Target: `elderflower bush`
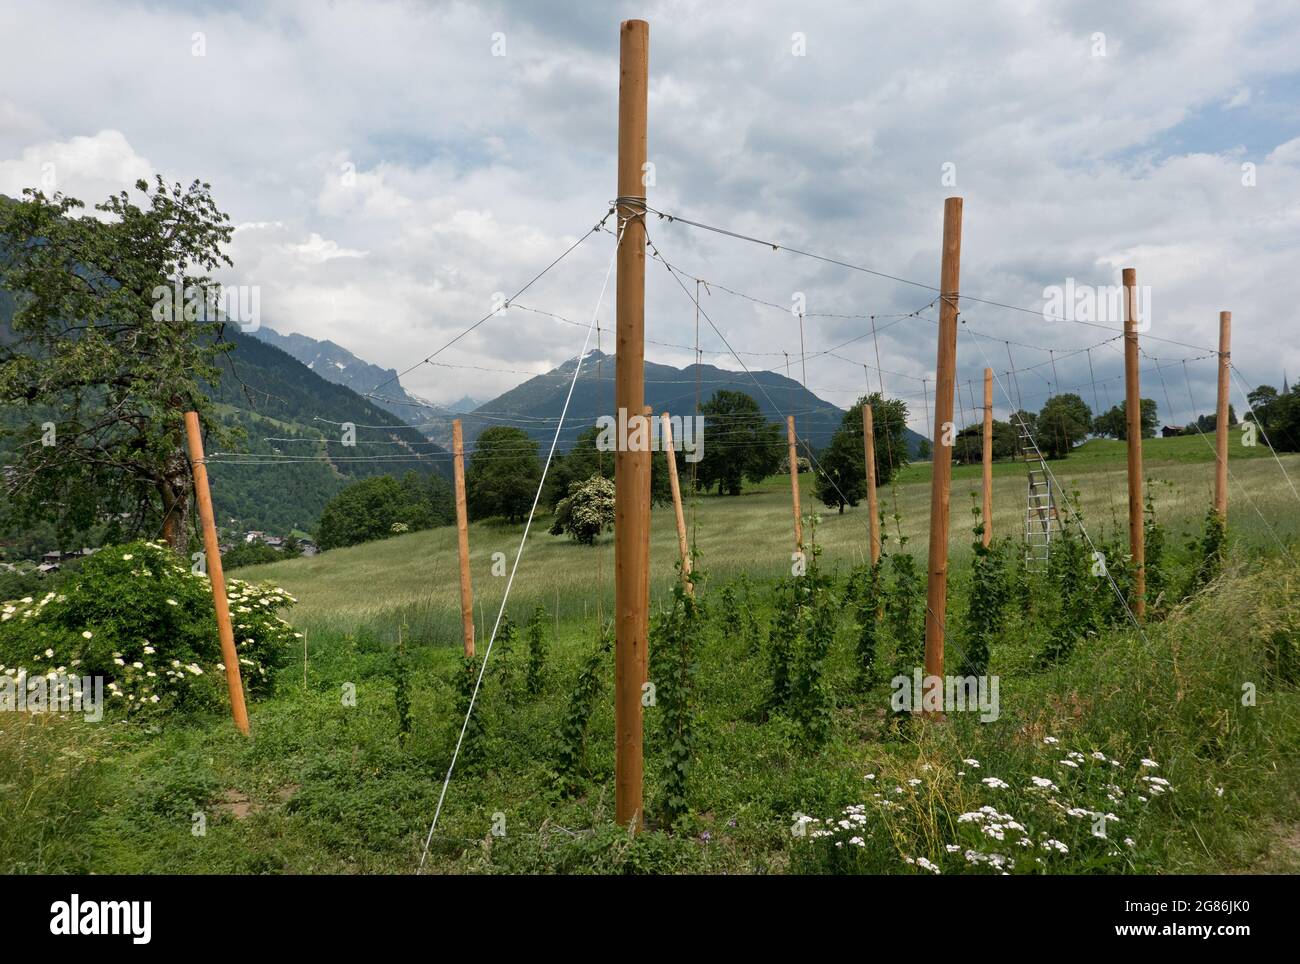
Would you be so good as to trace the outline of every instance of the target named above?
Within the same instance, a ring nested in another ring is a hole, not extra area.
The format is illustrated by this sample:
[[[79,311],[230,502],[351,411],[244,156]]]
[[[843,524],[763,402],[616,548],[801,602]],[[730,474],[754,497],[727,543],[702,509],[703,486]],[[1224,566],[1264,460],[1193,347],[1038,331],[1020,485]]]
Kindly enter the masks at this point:
[[[75,575],[57,591],[0,604],[0,673],[16,678],[50,673],[104,677],[105,698],[131,712],[158,711],[184,706],[213,705],[225,697],[224,669],[209,580],[181,563],[164,543],[137,542],[104,548],[86,560]],[[242,677],[247,689],[255,695],[269,691],[272,672],[286,661],[297,633],[278,613],[297,601],[281,588],[227,579],[227,593]]]
[[[1080,751],[1060,748],[1059,740],[1045,737],[1028,775],[1003,777],[989,773],[976,758],[962,759],[943,769],[925,763],[920,776],[886,779],[883,774],[867,773],[865,800],[845,807],[835,817],[796,817],[794,866],[805,872],[846,873],[1131,873],[1149,808],[1164,805],[1175,788],[1159,774],[1159,763],[1148,758],[1128,766],[1097,750]]]

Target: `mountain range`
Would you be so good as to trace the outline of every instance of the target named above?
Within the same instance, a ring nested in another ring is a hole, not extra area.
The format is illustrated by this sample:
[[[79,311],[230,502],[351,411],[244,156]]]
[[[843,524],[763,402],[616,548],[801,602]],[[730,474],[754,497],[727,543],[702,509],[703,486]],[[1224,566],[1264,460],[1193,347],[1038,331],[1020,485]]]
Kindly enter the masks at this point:
[[[467,446],[484,430],[495,425],[512,425],[523,429],[543,444],[549,444],[565,403],[577,358],[570,359],[547,373],[531,378],[491,400],[480,403],[468,396],[444,407],[414,397],[402,387],[395,371],[371,364],[338,345],[299,334],[284,335],[263,326],[256,336],[280,347],[327,380],[347,386],[363,394],[387,382],[372,401],[399,416],[443,448],[451,448],[452,420],[461,418]],[[818,448],[825,446],[841,422],[844,411],[807,390],[798,382],[773,371],[737,372],[710,365],[692,365],[681,368],[647,361],[645,367],[645,401],[656,413],[693,414],[696,401],[705,402],[718,390],[740,391],[754,398],[766,418],[779,422],[793,413],[799,435]],[[614,356],[594,350],[585,356],[559,439],[559,450],[564,451],[601,415],[614,412]],[[908,429],[909,450],[914,454],[922,436]]]

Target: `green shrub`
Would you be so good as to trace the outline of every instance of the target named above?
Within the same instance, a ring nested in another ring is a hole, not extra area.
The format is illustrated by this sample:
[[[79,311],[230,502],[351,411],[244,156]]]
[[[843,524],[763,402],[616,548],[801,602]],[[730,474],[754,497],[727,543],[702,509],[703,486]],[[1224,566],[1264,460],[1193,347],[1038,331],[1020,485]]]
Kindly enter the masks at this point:
[[[41,597],[30,596],[0,605],[0,671],[10,676],[53,672],[81,676],[102,676],[110,705],[120,702],[127,710],[166,709],[187,705],[212,705],[225,696],[224,671],[209,580],[183,565],[161,543],[137,542],[104,548],[84,561],[77,573]],[[299,635],[276,613],[296,601],[281,589],[231,579],[226,583],[241,673],[249,692],[262,695],[270,690],[272,672],[288,659],[291,641]]]

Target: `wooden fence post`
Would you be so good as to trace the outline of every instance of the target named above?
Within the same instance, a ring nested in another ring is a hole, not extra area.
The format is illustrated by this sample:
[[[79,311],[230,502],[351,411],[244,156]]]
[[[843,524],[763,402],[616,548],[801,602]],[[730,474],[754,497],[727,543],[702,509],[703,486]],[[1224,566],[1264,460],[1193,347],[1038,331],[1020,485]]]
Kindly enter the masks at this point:
[[[1122,270],[1125,322],[1124,346],[1125,353],[1126,420],[1129,522],[1130,549],[1135,569],[1134,598],[1134,614],[1138,620],[1144,619],[1146,585],[1144,539],[1144,508],[1143,504],[1141,408],[1138,341],[1138,319],[1136,309],[1136,291],[1135,268],[1126,268]]]
[[[460,579],[460,600],[461,606],[464,655],[469,658],[475,655],[475,628],[473,612],[473,599],[468,534],[467,503],[465,485],[464,454],[462,422],[456,418],[453,422],[453,465]]]
[[[238,656],[233,634],[213,507],[210,492],[198,413],[191,411],[185,413],[185,425],[206,555],[207,570],[214,602],[215,613],[233,720],[237,728],[247,736],[250,732]]]

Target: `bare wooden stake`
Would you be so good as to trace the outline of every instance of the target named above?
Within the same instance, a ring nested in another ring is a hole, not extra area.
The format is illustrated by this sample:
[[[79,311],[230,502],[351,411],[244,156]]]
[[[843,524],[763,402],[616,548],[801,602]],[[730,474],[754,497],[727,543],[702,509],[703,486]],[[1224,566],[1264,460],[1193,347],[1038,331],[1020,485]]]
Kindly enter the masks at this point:
[[[615,673],[615,811],[618,824],[640,829],[643,819],[643,734],[641,692],[647,666],[649,498],[650,470],[649,451],[629,451],[630,446],[620,445],[615,455],[616,522],[615,526],[616,636]],[[616,404],[621,418],[643,417],[644,398],[645,184],[642,176],[647,158],[648,58],[648,22],[628,19],[621,24],[618,142],[618,195],[615,206],[622,237],[616,261]]]
[[[982,512],[983,530],[983,545],[988,548],[992,539],[992,472],[993,450],[993,370],[986,367],[984,374],[983,441],[983,508]]]
[[[1136,273],[1134,268],[1126,268],[1121,272],[1124,295],[1125,331],[1124,337],[1125,357],[1126,416],[1129,522],[1130,549],[1135,570],[1133,612],[1139,620],[1144,619],[1146,587],[1144,541],[1144,523],[1140,379],[1139,372],[1138,327],[1140,322],[1136,310]]]
[[[464,455],[462,424],[459,418],[453,421],[453,459],[459,566],[460,574],[460,596],[464,653],[465,657],[473,657],[475,653],[475,630],[468,533],[467,504],[465,486]]]
[[[927,597],[924,666],[928,682],[923,685],[922,700],[929,686],[943,687],[949,528],[949,506],[952,452],[951,442],[947,437],[952,426],[954,401],[962,219],[963,201],[959,196],[945,199],[940,284],[940,317],[937,351]]]
[[[794,416],[787,416],[788,454],[792,493],[795,542],[795,552],[803,552],[802,520],[798,477],[799,473],[797,451],[797,440]]]
[[[1219,320],[1218,385],[1216,431],[1216,466],[1215,511],[1226,526],[1228,505],[1228,456],[1230,369],[1231,312],[1221,310]]]
[[[233,720],[237,728],[245,735],[249,735],[250,729],[234,637],[207,473],[198,412],[185,412],[185,426],[204,541],[207,570],[214,602],[215,613]]]
[[[683,506],[682,502],[669,412],[664,411],[661,416],[662,433],[661,442],[664,449],[669,475],[670,486],[674,505],[684,590],[687,595],[693,595],[693,584],[690,578],[691,564]]]
[[[881,537],[878,507],[876,464],[875,455],[873,410],[869,401],[864,401],[862,408],[864,431],[864,451],[866,470],[868,508],[870,519],[870,560],[872,567],[878,563],[881,552]]]

